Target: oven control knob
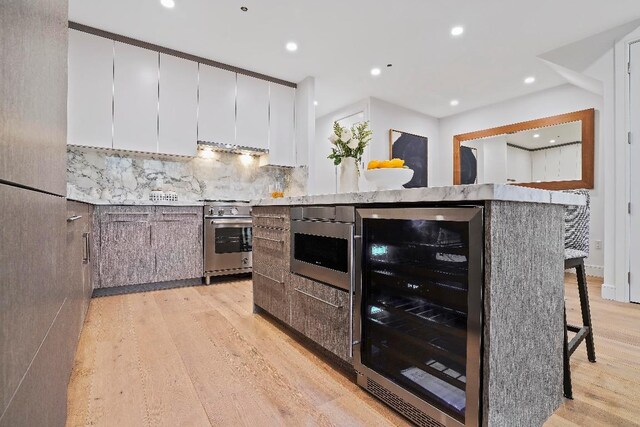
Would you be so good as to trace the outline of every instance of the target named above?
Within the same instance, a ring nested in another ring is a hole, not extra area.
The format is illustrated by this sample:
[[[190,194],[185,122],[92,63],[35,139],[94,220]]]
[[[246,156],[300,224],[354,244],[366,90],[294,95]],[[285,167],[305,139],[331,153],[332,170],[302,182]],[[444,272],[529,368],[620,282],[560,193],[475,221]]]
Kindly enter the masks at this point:
[[[224,214],[224,209],[220,208],[222,209],[218,209],[217,214],[219,216],[223,216]]]
[[[233,215],[237,215],[239,211],[238,210],[237,208],[233,207],[231,210],[231,214]]]

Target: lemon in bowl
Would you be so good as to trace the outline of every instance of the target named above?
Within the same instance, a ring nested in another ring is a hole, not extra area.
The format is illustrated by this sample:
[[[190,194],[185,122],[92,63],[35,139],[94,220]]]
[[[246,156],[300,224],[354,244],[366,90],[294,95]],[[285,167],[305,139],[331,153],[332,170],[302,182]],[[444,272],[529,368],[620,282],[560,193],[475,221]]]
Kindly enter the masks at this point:
[[[404,166],[405,162],[401,159],[382,160],[373,160],[368,163],[366,172],[364,170],[364,177],[369,182],[378,190],[389,190],[402,189],[404,184],[408,183],[414,175],[414,171]]]

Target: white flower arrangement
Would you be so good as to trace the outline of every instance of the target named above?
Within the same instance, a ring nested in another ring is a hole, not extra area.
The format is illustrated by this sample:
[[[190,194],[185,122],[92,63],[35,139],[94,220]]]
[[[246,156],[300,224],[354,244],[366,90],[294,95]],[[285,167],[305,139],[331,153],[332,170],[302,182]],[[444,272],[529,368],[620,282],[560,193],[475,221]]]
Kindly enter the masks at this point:
[[[334,122],[333,131],[329,137],[329,141],[333,146],[332,151],[328,158],[333,160],[335,166],[340,165],[344,158],[351,158],[355,159],[356,163],[360,162],[365,148],[371,140],[372,134],[368,122],[364,122],[356,124],[350,129],[346,127],[341,127],[338,122]]]

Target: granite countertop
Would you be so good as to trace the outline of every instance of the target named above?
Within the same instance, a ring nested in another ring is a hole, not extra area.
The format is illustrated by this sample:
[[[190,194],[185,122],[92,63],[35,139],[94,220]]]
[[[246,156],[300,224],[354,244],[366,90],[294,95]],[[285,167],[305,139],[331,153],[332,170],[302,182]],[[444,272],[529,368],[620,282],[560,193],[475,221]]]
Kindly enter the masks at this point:
[[[138,199],[128,200],[107,200],[73,195],[75,196],[68,196],[66,200],[70,200],[95,205],[111,205],[115,206],[117,205],[124,206],[122,205],[131,206],[203,206],[206,204],[201,201],[178,201],[174,202],[168,201],[155,202],[150,200],[142,200]]]
[[[502,201],[570,205],[583,205],[587,202],[583,196],[557,191],[551,191],[501,184],[480,184],[476,185],[463,185],[392,190],[303,196],[252,200],[251,205],[258,206],[321,205],[359,204],[380,203],[450,202],[473,201]]]

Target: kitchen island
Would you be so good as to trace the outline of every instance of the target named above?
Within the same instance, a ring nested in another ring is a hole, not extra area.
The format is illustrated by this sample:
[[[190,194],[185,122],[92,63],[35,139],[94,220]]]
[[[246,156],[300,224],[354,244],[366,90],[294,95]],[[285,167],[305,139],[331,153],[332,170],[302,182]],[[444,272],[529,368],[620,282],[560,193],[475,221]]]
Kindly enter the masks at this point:
[[[476,185],[345,194],[254,200],[254,306],[257,312],[266,312],[336,357],[336,361],[355,368],[359,384],[419,425],[478,426],[541,425],[562,402],[564,231],[564,205],[583,204],[584,198],[571,194],[501,185]],[[344,247],[348,254],[344,270],[349,286],[334,273],[343,271],[339,260],[326,258],[322,240],[338,234],[304,231],[334,223],[351,224],[353,245],[334,244],[338,255]],[[311,273],[324,263],[330,263],[326,281]],[[311,268],[298,269],[293,266],[306,264]]]

